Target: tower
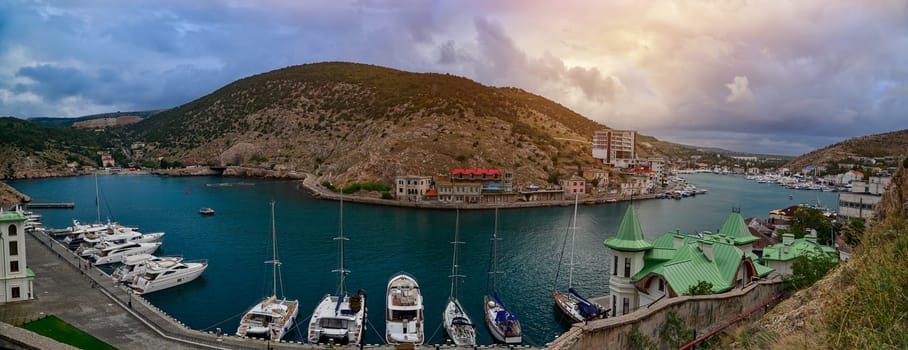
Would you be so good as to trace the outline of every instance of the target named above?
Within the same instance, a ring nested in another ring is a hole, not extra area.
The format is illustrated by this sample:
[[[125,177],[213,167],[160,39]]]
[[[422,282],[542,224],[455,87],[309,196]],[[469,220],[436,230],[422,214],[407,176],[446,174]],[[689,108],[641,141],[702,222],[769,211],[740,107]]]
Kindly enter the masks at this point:
[[[25,235],[24,224],[28,218],[17,212],[0,210],[0,304],[33,299],[33,281],[34,274],[27,268],[26,259]]]
[[[644,239],[643,232],[633,206],[630,204],[615,236],[604,242],[613,258],[612,259],[611,275],[609,281],[609,287],[611,298],[611,317],[627,314],[639,308],[639,298],[631,278],[643,269],[645,253],[654,248],[652,244]]]

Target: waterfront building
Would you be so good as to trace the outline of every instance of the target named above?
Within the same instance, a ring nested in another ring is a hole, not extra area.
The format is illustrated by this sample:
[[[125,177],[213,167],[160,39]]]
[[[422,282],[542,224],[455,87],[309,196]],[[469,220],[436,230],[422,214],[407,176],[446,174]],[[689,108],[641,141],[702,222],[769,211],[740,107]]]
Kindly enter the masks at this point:
[[[855,218],[869,219],[872,215],[880,201],[884,192],[891,181],[891,178],[887,176],[871,176],[866,181],[858,180],[853,181],[851,191],[839,193],[838,217],[845,220]]]
[[[395,183],[396,191],[395,189],[396,198],[401,201],[405,200],[410,201],[422,201],[429,190],[430,190],[432,182],[432,177],[426,176],[407,175],[397,177]]]
[[[651,193],[656,185],[655,178],[647,174],[632,174],[625,176],[625,182],[620,183],[620,194],[627,196]]]
[[[628,167],[636,157],[636,130],[615,130],[611,129],[596,131],[593,136],[593,141],[592,154],[594,158],[602,160],[604,164],[608,164],[615,167],[624,168]]]
[[[577,195],[586,195],[586,180],[581,177],[576,175],[572,175],[570,179],[564,180],[560,180],[560,184],[564,192],[564,198],[573,198]]]
[[[634,210],[630,205],[614,238],[607,239],[605,243],[613,257],[612,272],[609,282],[611,309],[611,316],[623,315],[662,299],[684,295],[693,287],[702,282],[709,282],[712,293],[720,293],[736,288],[742,288],[757,279],[768,276],[774,269],[760,264],[757,256],[752,253],[753,243],[760,239],[751,234],[739,213],[733,212],[717,234],[706,232],[700,237],[673,232],[666,233],[650,242],[643,238],[643,232]]]
[[[782,242],[777,244],[766,247],[763,250],[762,260],[765,265],[775,269],[780,275],[788,275],[792,274],[792,265],[797,258],[812,255],[824,256],[833,261],[838,261],[838,255],[835,249],[831,247],[818,244],[815,231],[799,239],[795,239],[793,234],[787,233],[782,235]]]
[[[434,180],[438,201],[450,203],[498,203],[513,202],[517,200],[518,194],[513,191],[513,173],[496,169],[474,169],[454,168],[448,176],[436,176]]]
[[[0,282],[3,286],[0,290],[0,304],[33,299],[33,280],[35,275],[27,266],[25,238],[26,234],[24,228],[27,217],[15,211],[0,211]]]

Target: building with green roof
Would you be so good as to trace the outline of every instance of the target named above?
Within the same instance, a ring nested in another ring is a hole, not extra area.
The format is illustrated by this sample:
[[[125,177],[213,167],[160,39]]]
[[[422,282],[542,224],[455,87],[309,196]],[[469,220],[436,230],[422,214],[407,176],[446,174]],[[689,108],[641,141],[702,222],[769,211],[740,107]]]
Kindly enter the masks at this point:
[[[766,266],[770,266],[783,275],[788,275],[792,274],[792,265],[797,258],[812,255],[826,256],[832,261],[838,261],[838,255],[835,248],[819,244],[816,238],[815,231],[799,239],[795,239],[793,234],[783,234],[781,243],[765,247],[762,256],[762,261]]]
[[[24,225],[27,219],[23,214],[16,211],[0,211],[0,304],[11,302],[33,299],[33,285],[34,273],[27,268],[26,259],[25,234]]]
[[[751,252],[751,244],[760,239],[750,234],[740,214],[734,211],[717,234],[705,233],[702,237],[673,232],[663,234],[651,242],[644,240],[642,228],[632,207],[627,211],[615,237],[604,241],[614,258],[610,286],[612,308],[611,315],[616,316],[625,314],[664,298],[670,298],[686,294],[690,288],[704,281],[712,284],[712,293],[720,293],[736,288],[742,288],[757,279],[768,276],[774,270],[759,263],[757,256]],[[624,262],[624,270],[618,269],[620,262]]]

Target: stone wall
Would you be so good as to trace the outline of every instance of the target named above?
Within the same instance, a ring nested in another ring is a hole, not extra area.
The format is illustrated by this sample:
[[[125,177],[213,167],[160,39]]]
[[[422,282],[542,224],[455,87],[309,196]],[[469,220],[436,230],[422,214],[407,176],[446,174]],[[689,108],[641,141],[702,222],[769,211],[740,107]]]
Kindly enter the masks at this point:
[[[696,329],[698,337],[733,320],[770,300],[785,289],[785,284],[780,280],[756,282],[742,290],[734,290],[726,293],[715,295],[671,298],[657,303],[648,308],[642,308],[628,315],[589,322],[581,325],[577,325],[551,343],[548,348],[555,350],[616,349],[628,349],[628,334],[635,325],[639,327],[640,332],[658,344],[661,329],[667,318],[669,312],[673,312],[685,323],[686,327]],[[766,312],[765,311],[756,313],[754,319]],[[665,344],[660,344],[659,349],[666,349]]]

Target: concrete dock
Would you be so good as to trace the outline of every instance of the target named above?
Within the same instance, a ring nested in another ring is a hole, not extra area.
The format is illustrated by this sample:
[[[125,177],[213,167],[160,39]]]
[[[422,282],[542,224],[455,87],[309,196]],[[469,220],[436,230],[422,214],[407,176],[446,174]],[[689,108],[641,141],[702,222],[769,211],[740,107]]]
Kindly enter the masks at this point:
[[[70,251],[63,245],[43,233],[31,232],[26,239],[28,266],[35,273],[34,286],[36,295],[34,300],[0,305],[0,321],[14,325],[18,325],[50,315],[54,315],[84,331],[119,349],[326,349],[330,346],[318,346],[289,342],[269,342],[224,335],[219,337],[215,334],[191,329],[166,314],[141,298],[129,294],[126,287],[114,283],[110,277],[99,269],[85,267],[84,261]],[[453,349],[456,347],[443,345],[424,345],[416,348],[427,349]],[[387,345],[365,345],[366,349],[395,349]],[[333,345],[332,349],[354,349],[359,347]],[[515,348],[534,349],[527,345]],[[496,348],[492,346],[480,346],[476,348]],[[504,350],[510,347],[498,346]]]

